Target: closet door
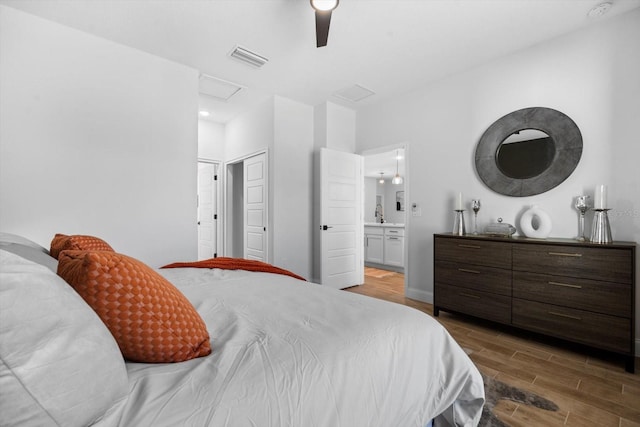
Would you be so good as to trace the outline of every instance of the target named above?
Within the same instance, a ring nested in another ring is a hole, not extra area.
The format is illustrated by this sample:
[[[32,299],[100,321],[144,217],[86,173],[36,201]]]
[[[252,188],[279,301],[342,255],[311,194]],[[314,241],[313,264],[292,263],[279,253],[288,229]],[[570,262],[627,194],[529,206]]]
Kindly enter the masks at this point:
[[[244,187],[243,191],[244,195],[244,258],[267,262],[268,257],[267,250],[267,171],[266,154],[262,153],[244,160]]]
[[[217,213],[218,186],[217,173],[219,165],[215,163],[200,161],[198,163],[198,259],[208,259],[217,256],[217,245],[218,235],[217,231],[218,211]]]

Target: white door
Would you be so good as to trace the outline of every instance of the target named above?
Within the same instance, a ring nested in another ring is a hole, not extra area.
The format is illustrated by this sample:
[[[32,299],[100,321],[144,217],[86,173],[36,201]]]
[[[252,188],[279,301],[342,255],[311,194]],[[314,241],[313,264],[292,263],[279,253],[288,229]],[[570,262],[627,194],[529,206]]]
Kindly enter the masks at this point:
[[[198,180],[197,184],[198,192],[198,259],[208,259],[217,256],[217,190],[217,173],[218,165],[213,163],[203,162],[198,162]]]
[[[244,160],[244,178],[243,182],[244,194],[244,258],[267,262],[267,241],[266,237],[267,215],[267,173],[266,154],[262,153]]]
[[[363,173],[363,158],[359,155],[321,148],[320,153],[320,227],[321,255],[320,278],[321,284],[340,289],[364,283],[363,251],[363,226],[362,213]]]

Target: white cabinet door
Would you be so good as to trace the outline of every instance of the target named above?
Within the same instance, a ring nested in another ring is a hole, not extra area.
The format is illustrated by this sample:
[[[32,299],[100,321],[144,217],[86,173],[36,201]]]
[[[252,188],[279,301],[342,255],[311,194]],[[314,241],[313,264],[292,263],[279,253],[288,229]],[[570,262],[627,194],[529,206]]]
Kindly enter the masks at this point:
[[[384,264],[400,267],[404,267],[404,237],[400,236],[385,236],[384,247]]]
[[[383,243],[383,236],[381,235],[367,234],[365,237],[365,262],[371,262],[378,263],[382,264],[384,260]]]

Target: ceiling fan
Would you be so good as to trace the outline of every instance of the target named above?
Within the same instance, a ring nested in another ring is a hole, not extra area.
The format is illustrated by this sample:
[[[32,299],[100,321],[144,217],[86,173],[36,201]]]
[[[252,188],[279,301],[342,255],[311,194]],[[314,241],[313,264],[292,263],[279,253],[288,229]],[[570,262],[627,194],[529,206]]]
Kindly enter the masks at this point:
[[[317,48],[327,46],[328,35],[332,11],[338,6],[340,0],[310,0],[311,5],[315,11]]]

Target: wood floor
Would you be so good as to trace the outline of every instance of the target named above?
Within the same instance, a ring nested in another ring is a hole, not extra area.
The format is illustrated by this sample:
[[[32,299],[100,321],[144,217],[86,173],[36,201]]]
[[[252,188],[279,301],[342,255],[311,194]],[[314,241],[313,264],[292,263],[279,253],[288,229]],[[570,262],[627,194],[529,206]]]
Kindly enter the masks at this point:
[[[500,401],[493,412],[506,424],[513,426],[593,426],[640,427],[640,359],[636,358],[636,375],[625,372],[623,359],[614,355],[598,353],[594,350],[570,345],[480,320],[441,311],[437,319],[465,349],[472,350],[470,357],[482,373],[514,386],[534,392],[555,402],[561,408],[555,413],[508,401]],[[433,316],[433,305],[404,297],[403,274],[365,268],[365,284],[345,290],[410,306]]]

